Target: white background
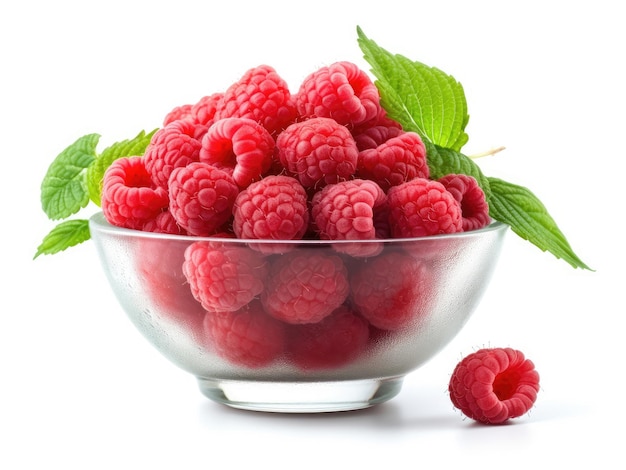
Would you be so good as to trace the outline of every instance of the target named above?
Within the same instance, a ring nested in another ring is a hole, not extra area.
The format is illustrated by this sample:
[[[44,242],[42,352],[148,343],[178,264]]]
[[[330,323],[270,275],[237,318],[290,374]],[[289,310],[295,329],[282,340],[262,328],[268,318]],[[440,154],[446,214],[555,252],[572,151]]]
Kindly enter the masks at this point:
[[[528,1],[522,2],[379,1],[253,2],[131,2],[34,1],[4,2],[0,8],[0,129],[2,225],[2,266],[0,328],[0,469],[55,468],[210,468],[228,461],[236,468],[266,464],[279,468],[351,465],[370,468],[394,465],[477,468],[496,465],[511,468],[580,464],[587,468],[622,468],[624,368],[623,328],[624,304],[624,141],[625,131],[624,18],[615,1]],[[40,209],[39,184],[52,158],[77,138],[91,132],[101,133],[100,147],[158,127],[168,110],[225,88],[248,68],[267,62],[296,90],[301,79],[318,67],[339,60],[350,60],[368,69],[356,41],[356,24],[382,47],[448,71],[464,85],[470,112],[468,155],[504,144],[505,152],[479,162],[484,172],[529,187],[543,201],[578,254],[595,272],[576,270],[509,233],[495,276],[480,306],[464,330],[436,358],[408,376],[401,394],[384,405],[357,412],[317,415],[276,415],[235,410],[211,402],[198,392],[194,378],[172,366],[137,333],[113,299],[90,242],[57,255],[32,259],[37,246],[52,226]],[[473,424],[452,407],[445,389],[453,368],[463,356],[482,346],[512,346],[534,361],[541,376],[542,389],[532,412],[506,426],[489,427]]]

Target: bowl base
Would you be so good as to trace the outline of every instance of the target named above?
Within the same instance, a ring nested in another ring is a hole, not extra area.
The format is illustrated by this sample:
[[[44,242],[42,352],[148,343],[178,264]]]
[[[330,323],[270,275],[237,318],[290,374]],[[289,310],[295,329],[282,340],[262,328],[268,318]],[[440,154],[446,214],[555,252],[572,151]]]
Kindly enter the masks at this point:
[[[288,413],[315,413],[348,411],[366,408],[388,401],[399,393],[403,382],[403,377],[387,377],[370,379],[312,382],[285,382],[230,380],[198,378],[199,387],[202,393],[211,400],[235,408],[256,411]]]

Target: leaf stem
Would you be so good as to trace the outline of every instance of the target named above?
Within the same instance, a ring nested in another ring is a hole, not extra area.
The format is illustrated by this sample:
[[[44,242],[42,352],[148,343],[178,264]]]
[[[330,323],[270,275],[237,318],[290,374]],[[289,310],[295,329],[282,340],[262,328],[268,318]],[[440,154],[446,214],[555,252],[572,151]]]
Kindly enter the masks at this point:
[[[499,147],[490,149],[490,150],[476,154],[468,156],[469,158],[473,159],[484,158],[482,157],[492,156],[506,149],[503,145]]]

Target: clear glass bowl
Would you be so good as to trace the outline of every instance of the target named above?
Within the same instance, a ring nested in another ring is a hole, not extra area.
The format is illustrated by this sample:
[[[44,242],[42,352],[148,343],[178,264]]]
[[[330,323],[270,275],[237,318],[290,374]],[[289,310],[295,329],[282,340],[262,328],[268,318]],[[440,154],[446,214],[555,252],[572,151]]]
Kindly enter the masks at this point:
[[[494,270],[508,226],[496,221],[480,230],[425,238],[334,242],[314,240],[282,241],[187,237],[137,231],[111,226],[100,212],[90,218],[90,231],[108,280],[124,311],[146,339],[174,364],[197,377],[201,392],[216,402],[243,409],[280,412],[321,412],[359,409],[387,401],[399,393],[404,377],[434,356],[461,330],[478,304]],[[196,251],[214,260],[216,271],[206,277],[188,279],[191,272],[182,270],[186,257],[201,244],[205,248]],[[191,291],[200,284],[212,301],[229,305],[227,312],[206,311],[206,296]],[[239,283],[239,292],[220,291],[226,283],[217,278],[232,275]],[[255,269],[237,271],[236,259]],[[233,299],[249,303],[241,308]]]

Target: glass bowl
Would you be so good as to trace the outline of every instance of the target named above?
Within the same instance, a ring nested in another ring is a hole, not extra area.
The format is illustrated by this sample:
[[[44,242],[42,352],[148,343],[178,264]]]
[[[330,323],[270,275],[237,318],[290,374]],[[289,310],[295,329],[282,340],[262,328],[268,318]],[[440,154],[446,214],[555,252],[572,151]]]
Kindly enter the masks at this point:
[[[495,221],[480,230],[424,238],[333,242],[316,240],[280,241],[168,235],[112,227],[100,212],[90,218],[90,232],[109,282],[124,311],[147,340],[170,361],[196,377],[202,394],[214,401],[242,409],[278,412],[330,412],[365,408],[389,400],[400,392],[404,377],[437,354],[462,329],[480,301],[496,265],[508,226]]]

